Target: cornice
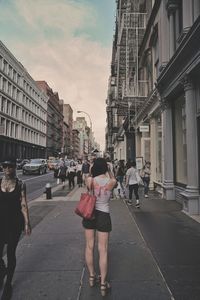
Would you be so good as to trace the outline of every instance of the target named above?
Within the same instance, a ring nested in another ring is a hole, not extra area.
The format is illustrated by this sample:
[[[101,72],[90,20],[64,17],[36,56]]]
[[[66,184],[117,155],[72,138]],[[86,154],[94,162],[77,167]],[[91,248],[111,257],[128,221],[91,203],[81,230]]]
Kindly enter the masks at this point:
[[[171,59],[163,70],[159,76],[157,80],[157,88],[162,96],[163,92],[171,86],[171,88],[180,85],[180,79],[186,75],[191,74],[195,67],[200,66],[200,16],[199,16],[181,43]]]

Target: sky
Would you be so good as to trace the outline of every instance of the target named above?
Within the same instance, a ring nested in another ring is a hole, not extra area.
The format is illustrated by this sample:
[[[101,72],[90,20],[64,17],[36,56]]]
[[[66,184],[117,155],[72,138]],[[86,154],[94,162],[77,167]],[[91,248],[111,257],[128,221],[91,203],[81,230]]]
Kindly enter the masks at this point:
[[[101,146],[101,150],[104,150],[105,142],[106,110],[106,106],[105,102],[107,95],[108,80],[110,73],[111,56],[115,17],[115,0],[0,0],[0,39],[16,58],[20,61],[30,74],[34,80],[45,80],[54,92],[58,92],[60,98],[72,106],[74,121],[77,116],[85,116],[88,125],[90,124],[89,119],[86,114],[77,114],[78,110],[85,111],[91,118],[95,139]]]

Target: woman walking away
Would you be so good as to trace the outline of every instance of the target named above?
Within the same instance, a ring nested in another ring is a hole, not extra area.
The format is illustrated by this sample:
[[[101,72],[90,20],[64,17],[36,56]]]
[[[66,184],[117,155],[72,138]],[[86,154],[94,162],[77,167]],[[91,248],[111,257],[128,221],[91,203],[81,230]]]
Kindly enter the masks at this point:
[[[4,278],[6,275],[6,281],[5,283],[1,300],[7,300],[11,299],[12,295],[12,281],[16,265],[16,250],[22,230],[24,230],[26,235],[30,235],[31,231],[27,202],[26,197],[26,187],[24,183],[16,177],[16,158],[8,158],[2,163],[4,175],[0,180],[0,290],[3,286],[4,282]],[[6,244],[7,246],[7,269],[3,260],[3,251]]]
[[[120,188],[121,190],[123,192],[124,198],[125,196],[125,192],[123,184],[124,177],[125,173],[125,169],[123,160],[120,160],[118,164],[118,166],[116,170],[116,176],[118,183],[119,181],[120,187],[118,189],[118,193],[119,197],[121,197]]]
[[[68,169],[68,175],[69,185],[69,189],[70,189],[75,187],[75,183],[74,179],[76,174],[76,165],[74,161],[71,161],[69,166]]]
[[[132,198],[133,190],[136,198],[136,208],[140,208],[139,197],[138,191],[139,185],[138,183],[142,180],[141,179],[136,168],[136,162],[130,162],[130,165],[126,173],[126,186],[128,186],[129,190],[129,199],[127,203],[128,205],[132,205]]]
[[[61,159],[60,166],[59,164],[58,178],[60,178],[62,182],[62,187],[64,190],[65,186],[65,182],[67,175],[67,167],[65,163],[64,159]]]
[[[100,277],[99,275],[100,283],[100,287],[101,295],[105,296],[110,289],[111,288],[110,284],[107,280],[108,258],[108,246],[109,234],[112,228],[111,224],[111,220],[109,210],[109,201],[111,196],[111,192],[116,183],[116,180],[113,176],[111,172],[109,172],[107,163],[104,158],[97,158],[94,162],[93,166],[91,170],[92,176],[87,179],[87,186],[90,191],[94,190],[94,194],[95,194],[97,198],[95,208],[95,218],[91,220],[83,219],[82,223],[85,230],[86,245],[85,252],[85,257],[87,266],[89,273],[89,283],[92,288],[95,284],[97,278],[94,266],[94,256],[95,236],[97,232],[98,244],[99,259]],[[109,174],[109,177],[106,175]]]
[[[148,198],[149,187],[150,179],[150,175],[151,173],[150,168],[151,164],[150,162],[146,162],[145,166],[143,167],[142,174],[143,172],[142,178],[144,185],[144,194],[145,198]]]
[[[78,161],[78,163],[76,167],[77,181],[78,186],[81,187],[82,187],[82,181],[83,183],[82,176],[82,162],[80,161]]]

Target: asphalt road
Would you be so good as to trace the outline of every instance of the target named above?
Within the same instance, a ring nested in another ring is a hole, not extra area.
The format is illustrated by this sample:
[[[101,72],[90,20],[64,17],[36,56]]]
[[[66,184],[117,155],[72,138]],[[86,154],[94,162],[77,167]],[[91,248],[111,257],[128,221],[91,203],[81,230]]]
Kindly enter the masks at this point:
[[[27,191],[27,200],[30,201],[35,199],[43,194],[45,190],[45,186],[48,182],[49,183],[53,186],[52,187],[56,185],[56,180],[53,175],[53,171],[49,171],[45,174],[41,175],[24,175],[22,174],[22,170],[17,170],[17,176],[26,183]],[[2,171],[1,173],[0,171],[0,177],[4,176],[3,175]]]

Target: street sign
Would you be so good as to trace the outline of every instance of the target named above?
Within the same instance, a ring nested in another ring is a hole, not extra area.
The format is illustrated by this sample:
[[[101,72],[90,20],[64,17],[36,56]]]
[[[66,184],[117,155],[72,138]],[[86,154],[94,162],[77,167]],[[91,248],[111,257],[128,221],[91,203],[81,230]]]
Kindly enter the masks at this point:
[[[149,132],[149,125],[143,125],[139,126],[140,133],[141,132]]]
[[[118,136],[117,139],[117,141],[124,141],[124,136]]]

